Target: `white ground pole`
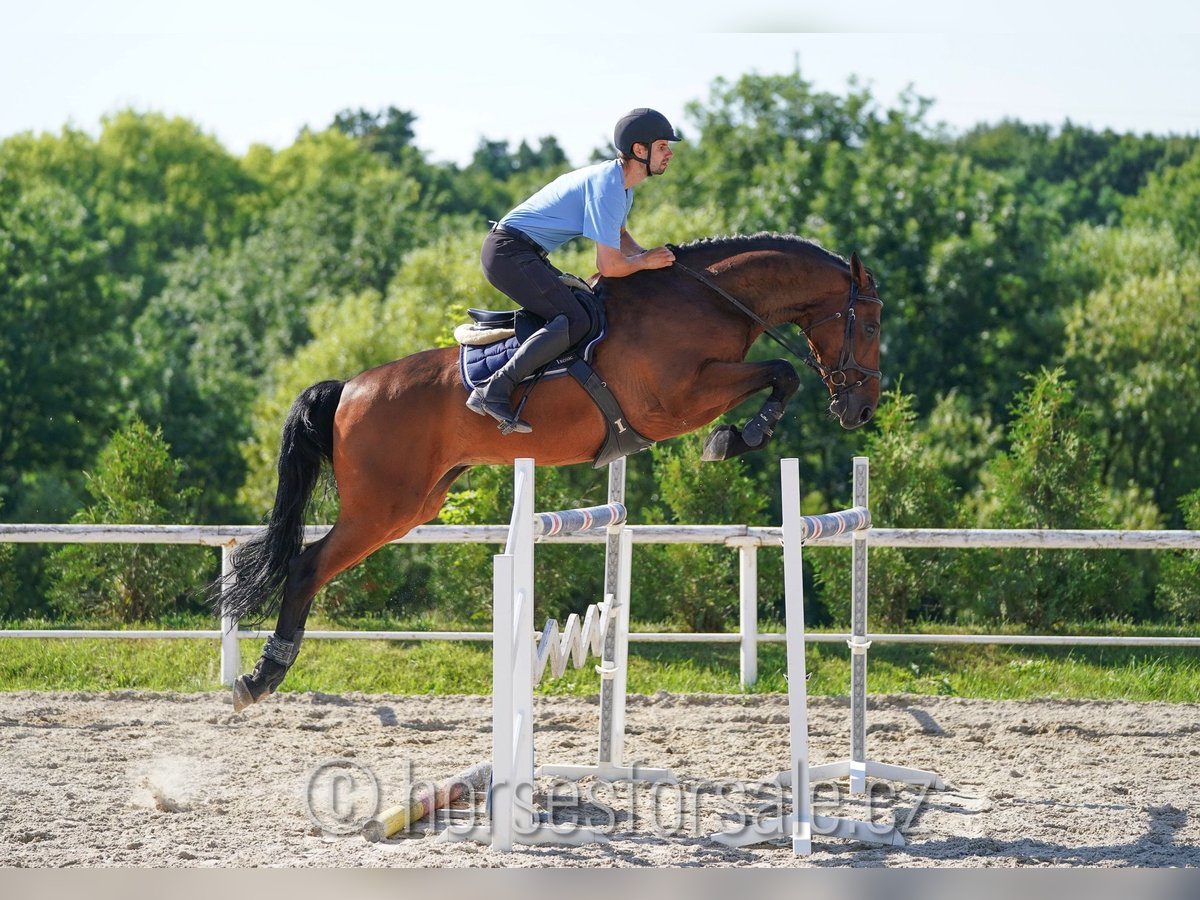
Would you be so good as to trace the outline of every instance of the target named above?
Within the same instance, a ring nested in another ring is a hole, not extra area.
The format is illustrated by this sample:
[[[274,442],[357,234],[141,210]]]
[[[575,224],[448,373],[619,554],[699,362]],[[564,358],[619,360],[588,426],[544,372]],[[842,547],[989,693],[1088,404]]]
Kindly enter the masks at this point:
[[[894,826],[840,817],[815,815],[812,810],[811,775],[809,762],[802,549],[807,526],[800,512],[800,489],[798,459],[790,458],[781,461],[785,603],[791,756],[791,767],[785,780],[793,785],[793,811],[782,816],[755,820],[731,830],[714,834],[713,840],[729,846],[740,847],[775,840],[791,838],[794,854],[810,855],[814,835],[842,838],[902,847],[905,839]],[[861,460],[865,470],[866,458],[856,458],[855,465]]]

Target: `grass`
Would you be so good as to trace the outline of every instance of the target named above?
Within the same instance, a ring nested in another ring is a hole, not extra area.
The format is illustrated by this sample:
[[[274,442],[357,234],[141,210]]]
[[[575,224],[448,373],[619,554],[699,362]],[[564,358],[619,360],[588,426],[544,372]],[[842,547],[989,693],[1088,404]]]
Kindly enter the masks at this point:
[[[876,644],[871,650],[868,671],[869,693],[907,693],[995,699],[1116,699],[1175,702],[1200,702],[1200,653],[1186,648],[1110,648]],[[132,689],[187,692],[221,690],[217,640],[8,639],[0,641],[0,691],[33,690],[99,691]],[[488,642],[311,640],[305,646],[283,689],[301,691],[418,694],[488,694],[491,688],[491,654]],[[739,652],[736,644],[634,644],[629,651],[629,690],[634,693],[743,693],[739,680]],[[849,651],[843,644],[808,644],[809,694],[846,695],[849,689]],[[786,692],[786,659],[783,644],[759,644],[759,680],[750,693]],[[591,664],[556,681],[547,679],[539,689],[546,694],[593,695],[599,684]],[[478,625],[372,621],[339,626],[313,621],[309,628],[482,630]],[[1178,629],[1091,624],[1078,626],[1078,633],[1139,634],[1181,634]],[[244,669],[250,669],[261,648],[260,640],[240,642]],[[161,627],[210,628],[210,620],[173,622]],[[9,627],[46,628],[46,623],[11,623]],[[946,631],[952,629],[914,626],[912,630]]]

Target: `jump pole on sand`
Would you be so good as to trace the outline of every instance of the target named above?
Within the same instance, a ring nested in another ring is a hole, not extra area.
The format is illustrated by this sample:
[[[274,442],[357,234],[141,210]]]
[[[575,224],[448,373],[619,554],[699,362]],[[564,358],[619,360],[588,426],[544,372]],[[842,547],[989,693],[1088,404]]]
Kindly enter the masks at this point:
[[[432,785],[406,802],[386,809],[365,823],[362,830],[363,837],[372,842],[382,841],[408,826],[445,807],[465,794],[470,797],[486,791],[491,779],[492,764],[484,762],[475,765],[441,784]]]
[[[811,854],[813,834],[902,847],[906,841],[895,826],[834,816],[820,816],[813,814],[811,784],[814,778],[821,780],[849,776],[853,793],[865,792],[867,776],[871,776],[940,788],[945,786],[934,773],[883,765],[865,758],[866,654],[869,644],[866,628],[867,543],[870,526],[868,499],[868,460],[864,457],[854,458],[854,508],[817,516],[801,516],[798,459],[781,460],[785,604],[791,762],[791,768],[774,779],[781,787],[792,786],[793,812],[780,816],[752,822],[712,836],[717,843],[738,847],[789,837],[796,855]],[[821,766],[810,766],[809,757],[802,553],[804,541],[838,533],[853,531],[853,629],[849,644],[852,651],[852,729],[851,759]]]

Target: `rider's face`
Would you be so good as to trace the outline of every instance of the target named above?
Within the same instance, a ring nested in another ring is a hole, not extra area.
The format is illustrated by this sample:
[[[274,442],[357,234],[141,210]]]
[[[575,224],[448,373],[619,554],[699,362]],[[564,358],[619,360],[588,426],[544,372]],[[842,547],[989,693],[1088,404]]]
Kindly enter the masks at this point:
[[[673,153],[667,140],[655,141],[651,147],[650,166],[653,172],[659,175],[665,172],[669,163],[673,156]]]

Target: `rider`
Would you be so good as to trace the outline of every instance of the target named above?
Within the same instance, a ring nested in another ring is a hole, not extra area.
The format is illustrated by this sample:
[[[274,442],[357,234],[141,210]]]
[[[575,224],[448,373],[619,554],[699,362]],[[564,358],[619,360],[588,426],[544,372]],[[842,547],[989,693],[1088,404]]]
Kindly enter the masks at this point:
[[[490,283],[526,309],[546,320],[546,325],[528,338],[504,366],[471,392],[466,405],[474,412],[495,417],[503,431],[531,432],[531,425],[516,417],[510,403],[513,391],[521,381],[558,357],[586,335],[590,319],[570,289],[559,280],[560,272],[548,262],[547,254],[574,237],[583,236],[597,242],[596,265],[600,275],[611,278],[671,265],[675,257],[667,247],[642,248],[628,233],[624,225],[632,205],[634,187],[652,175],[663,175],[673,154],[667,142],[681,140],[665,116],[652,109],[638,107],[620,119],[614,129],[614,145],[619,153],[618,158],[565,173],[505,215],[493,227],[482,245],[481,266]]]

